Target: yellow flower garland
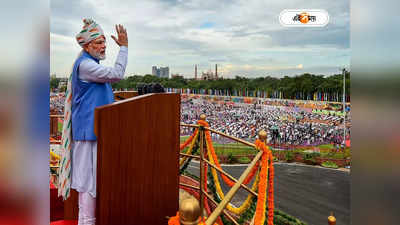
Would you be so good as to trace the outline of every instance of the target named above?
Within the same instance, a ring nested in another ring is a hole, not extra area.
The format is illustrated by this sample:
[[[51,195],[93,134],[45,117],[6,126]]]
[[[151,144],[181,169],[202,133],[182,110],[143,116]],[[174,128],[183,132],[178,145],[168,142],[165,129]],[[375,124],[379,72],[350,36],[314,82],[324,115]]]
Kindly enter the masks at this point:
[[[190,146],[189,147],[188,152],[187,150],[186,154],[191,154],[193,148],[198,136],[200,132],[196,132],[196,134],[194,138],[193,138]],[[180,166],[182,166],[187,159],[189,157],[184,156],[180,161]]]
[[[50,153],[51,159],[58,160],[60,160],[60,156],[55,153],[52,151],[50,151]]]
[[[246,211],[250,206],[254,196],[250,193],[249,193],[245,201],[241,206],[237,208],[233,206],[229,203],[226,208],[231,212],[236,214],[239,215]],[[211,171],[213,176],[214,181],[218,196],[219,195],[222,200],[225,196],[222,190],[219,182],[218,175],[215,169],[211,167]],[[251,189],[252,191],[256,191],[258,186],[259,178],[259,174],[258,171],[254,182]],[[207,147],[207,151],[210,162],[215,165],[215,163],[210,151],[208,143],[206,141]]]
[[[190,136],[189,137],[183,144],[180,144],[180,151],[181,151],[192,141],[194,137],[197,133],[198,132],[198,128],[197,128],[194,133]]]

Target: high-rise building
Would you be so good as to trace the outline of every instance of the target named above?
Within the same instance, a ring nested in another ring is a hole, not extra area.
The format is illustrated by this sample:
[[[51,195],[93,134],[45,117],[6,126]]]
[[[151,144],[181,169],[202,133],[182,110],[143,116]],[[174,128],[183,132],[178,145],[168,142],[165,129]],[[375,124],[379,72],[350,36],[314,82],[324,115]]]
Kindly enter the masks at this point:
[[[158,76],[157,73],[158,70],[156,66],[153,66],[152,69],[152,75],[157,76]]]
[[[160,69],[160,77],[169,78],[169,67],[160,67],[159,71]]]
[[[217,64],[215,64],[215,78],[218,79],[217,66]]]
[[[157,66],[153,66],[152,69],[152,75],[159,77],[169,78],[169,67],[163,67],[157,68]]]

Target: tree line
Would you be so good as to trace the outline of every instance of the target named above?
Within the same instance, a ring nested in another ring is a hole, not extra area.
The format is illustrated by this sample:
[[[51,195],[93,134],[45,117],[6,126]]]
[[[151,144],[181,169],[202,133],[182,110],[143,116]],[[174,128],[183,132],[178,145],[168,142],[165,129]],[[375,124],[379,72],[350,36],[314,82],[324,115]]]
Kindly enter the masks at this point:
[[[343,92],[343,74],[337,74],[328,76],[305,73],[304,74],[291,77],[287,76],[280,78],[268,76],[254,78],[250,78],[239,76],[229,79],[221,78],[217,80],[198,80],[180,77],[168,78],[162,78],[147,74],[143,76],[137,75],[129,76],[116,83],[112,84],[113,89],[130,90],[135,89],[138,84],[143,83],[159,83],[166,88],[172,88],[196,90],[217,90],[226,91],[230,93],[245,91],[247,92],[260,91],[272,93],[277,92],[282,93],[282,98],[289,99],[312,99],[315,93],[322,93],[331,96],[340,96]],[[350,71],[345,74],[346,78],[346,95],[350,96]],[[58,82],[53,79],[60,79],[58,78],[51,78],[50,83],[50,88],[57,88]]]

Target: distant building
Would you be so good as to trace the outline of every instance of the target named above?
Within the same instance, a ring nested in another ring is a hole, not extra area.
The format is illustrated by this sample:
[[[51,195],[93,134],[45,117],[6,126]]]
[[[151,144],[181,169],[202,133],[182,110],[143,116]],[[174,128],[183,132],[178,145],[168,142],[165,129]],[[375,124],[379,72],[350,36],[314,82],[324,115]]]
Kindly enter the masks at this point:
[[[159,71],[160,69],[160,77],[167,78],[169,78],[169,67],[160,67]]]
[[[183,78],[183,75],[181,75],[178,73],[176,74],[171,74],[171,78]]]
[[[157,76],[159,76],[158,70],[156,66],[153,66],[152,69],[152,75]]]
[[[195,80],[199,79],[197,77],[197,63],[195,66]]]
[[[201,79],[204,80],[215,80],[215,77],[213,72],[209,71],[205,72],[202,72]]]
[[[212,72],[210,68],[210,70],[206,72],[202,72],[201,77],[200,79],[203,80],[217,80],[219,79],[218,74],[218,68],[216,63],[215,66],[215,73]],[[195,66],[195,80],[198,80],[197,73],[197,63]]]
[[[59,89],[64,86],[67,86],[68,78],[60,78],[59,84],[58,85],[58,89]]]
[[[152,75],[159,77],[165,78],[169,78],[169,67],[163,67],[157,68],[157,66],[153,66],[152,69]]]

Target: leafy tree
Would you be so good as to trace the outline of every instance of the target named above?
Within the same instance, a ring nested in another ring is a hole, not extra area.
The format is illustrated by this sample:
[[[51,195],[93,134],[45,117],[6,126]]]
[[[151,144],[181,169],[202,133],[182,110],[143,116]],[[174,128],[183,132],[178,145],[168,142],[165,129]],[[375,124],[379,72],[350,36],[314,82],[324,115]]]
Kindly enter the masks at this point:
[[[136,75],[130,76],[117,83],[112,84],[113,88],[122,89],[126,88],[129,89],[136,88],[137,83],[159,83],[167,88],[186,88],[200,90],[200,89],[213,90],[228,90],[231,94],[234,90],[241,91],[265,91],[269,93],[276,91],[282,92],[283,98],[290,99],[312,99],[315,92],[327,93],[331,96],[337,96],[341,97],[343,93],[343,74],[337,74],[330,76],[318,75],[307,73],[306,73],[292,77],[286,76],[279,78],[273,77],[269,75],[255,78],[249,78],[238,75],[231,79],[205,80],[186,79],[182,77],[166,78],[161,78],[148,74],[144,76]],[[350,95],[350,72],[346,72],[346,94]],[[51,85],[55,85],[57,81],[51,81]]]
[[[60,78],[52,77],[50,77],[50,87],[51,89],[58,88],[59,82],[60,82]]]

